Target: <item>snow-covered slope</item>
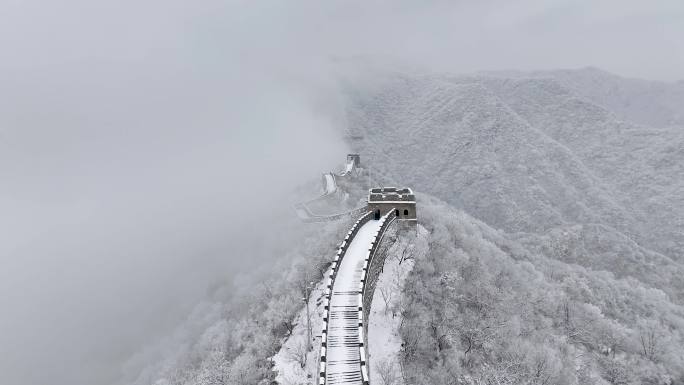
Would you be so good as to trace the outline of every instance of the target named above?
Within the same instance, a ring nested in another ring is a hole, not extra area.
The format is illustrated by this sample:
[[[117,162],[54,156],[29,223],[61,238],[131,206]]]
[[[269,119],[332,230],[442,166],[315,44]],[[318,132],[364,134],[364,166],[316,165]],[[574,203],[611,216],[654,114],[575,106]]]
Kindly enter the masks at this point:
[[[577,70],[563,70],[528,72],[503,71],[482,73],[488,77],[496,77],[512,79],[553,79],[566,88],[588,100],[613,112],[621,119],[648,126],[659,128],[684,125],[684,80],[672,83],[625,78],[610,73],[593,67],[588,67]]]
[[[580,159],[585,166],[610,189],[621,207],[638,219],[638,223],[630,225],[632,235],[650,247],[674,257],[682,255],[684,250],[684,164],[684,127],[652,128],[622,120],[612,111],[599,107],[553,79],[486,79],[487,87],[528,123],[567,148]]]
[[[684,256],[684,193],[684,132],[681,128],[651,129],[617,119],[611,112],[583,98],[553,79],[432,76],[395,74],[381,76],[372,87],[348,82],[349,135],[352,149],[365,154],[386,178],[435,195],[494,226],[510,231],[543,232],[557,226],[578,223],[598,223],[613,227],[651,248],[674,258]]]
[[[580,70],[562,70],[537,73],[536,76],[551,77],[594,103],[610,110],[622,119],[648,126],[661,128],[673,126],[684,126],[684,81],[672,83],[623,78],[595,68],[587,68]]]
[[[513,235],[493,229],[475,218],[429,196],[420,195],[422,224],[427,228],[429,253],[419,256],[404,289],[402,304],[402,377],[407,384],[651,384],[678,384],[684,380],[684,307],[645,280],[613,273],[603,262],[580,261],[576,264],[557,243],[532,238],[520,243]],[[642,261],[628,260],[626,266],[642,266],[648,271],[652,262],[647,255]],[[580,255],[587,249],[579,248]],[[676,264],[663,262],[671,267]]]

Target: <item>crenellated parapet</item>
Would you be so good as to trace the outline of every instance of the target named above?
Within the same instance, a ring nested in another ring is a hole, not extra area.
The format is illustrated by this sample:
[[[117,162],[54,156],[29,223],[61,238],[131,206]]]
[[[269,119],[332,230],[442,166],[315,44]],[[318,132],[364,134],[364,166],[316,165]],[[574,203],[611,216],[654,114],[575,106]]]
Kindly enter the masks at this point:
[[[384,264],[384,254],[379,252],[379,248],[385,235],[390,227],[396,222],[396,216],[394,211],[390,211],[380,219],[381,223],[380,227],[370,245],[364,261],[362,278],[359,287],[360,292],[359,297],[359,323],[360,349],[362,384],[367,385],[370,383],[369,373],[370,363],[368,351],[368,323],[372,301],[378,277]]]

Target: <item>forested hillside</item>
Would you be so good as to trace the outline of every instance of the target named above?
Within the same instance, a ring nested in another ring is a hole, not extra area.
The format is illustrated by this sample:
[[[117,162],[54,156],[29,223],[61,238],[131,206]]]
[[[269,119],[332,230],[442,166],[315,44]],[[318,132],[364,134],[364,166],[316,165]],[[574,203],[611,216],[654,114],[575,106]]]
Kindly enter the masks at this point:
[[[360,81],[350,80],[347,86],[349,98],[349,135],[352,139],[352,147],[374,161],[374,165],[388,177],[414,186],[474,215],[488,224],[512,232],[543,232],[559,225],[578,223],[600,223],[614,228],[651,249],[679,260],[684,253],[684,131],[682,126],[651,128],[619,119],[609,110],[592,102],[553,78],[524,77],[462,77],[397,73],[380,73],[370,83],[367,76]]]
[[[529,72],[496,72],[486,74],[495,77],[525,79],[535,78],[540,79],[553,79],[566,88],[570,89],[573,93],[609,110],[621,119],[643,125],[658,128],[664,128],[684,125],[684,81],[670,83],[637,79],[624,78],[593,67],[576,70],[564,70]]]
[[[673,297],[656,288],[645,279],[622,277],[606,266],[606,262],[575,264],[565,255],[568,251],[550,238],[540,237],[523,246],[506,233],[492,229],[479,221],[433,198],[422,196],[422,223],[430,231],[430,252],[423,258],[418,258],[404,290],[402,334],[404,346],[401,355],[405,384],[668,384],[684,382],[684,307],[674,302]],[[610,261],[626,270],[639,270],[652,263],[647,256],[644,260]],[[663,268],[681,268],[671,262]]]

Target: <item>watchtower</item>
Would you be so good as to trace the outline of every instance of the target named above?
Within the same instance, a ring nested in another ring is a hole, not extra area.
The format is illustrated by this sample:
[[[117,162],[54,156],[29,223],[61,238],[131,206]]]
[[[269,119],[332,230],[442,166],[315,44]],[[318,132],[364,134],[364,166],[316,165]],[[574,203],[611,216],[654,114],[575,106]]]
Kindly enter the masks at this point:
[[[347,164],[352,163],[355,169],[356,168],[360,168],[361,166],[360,159],[360,155],[358,154],[348,154],[347,157]]]
[[[382,188],[373,188],[369,190],[368,201],[368,210],[374,212],[374,218],[378,219],[386,214],[391,210],[394,209],[398,220],[403,220],[415,223],[417,222],[416,209],[416,201],[415,196],[410,188],[380,187]]]

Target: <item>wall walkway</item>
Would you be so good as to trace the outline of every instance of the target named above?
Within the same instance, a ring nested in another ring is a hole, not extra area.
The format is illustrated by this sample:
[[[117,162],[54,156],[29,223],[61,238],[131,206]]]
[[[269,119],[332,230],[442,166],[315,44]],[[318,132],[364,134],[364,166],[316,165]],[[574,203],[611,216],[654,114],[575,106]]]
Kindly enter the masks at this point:
[[[352,384],[369,385],[368,370],[366,364],[366,340],[367,325],[366,321],[378,272],[380,260],[373,263],[373,256],[386,230],[394,221],[394,209],[379,220],[371,220],[372,213],[366,213],[354,224],[342,243],[332,265],[327,284],[320,361],[319,385]],[[368,278],[369,286],[365,285]]]

